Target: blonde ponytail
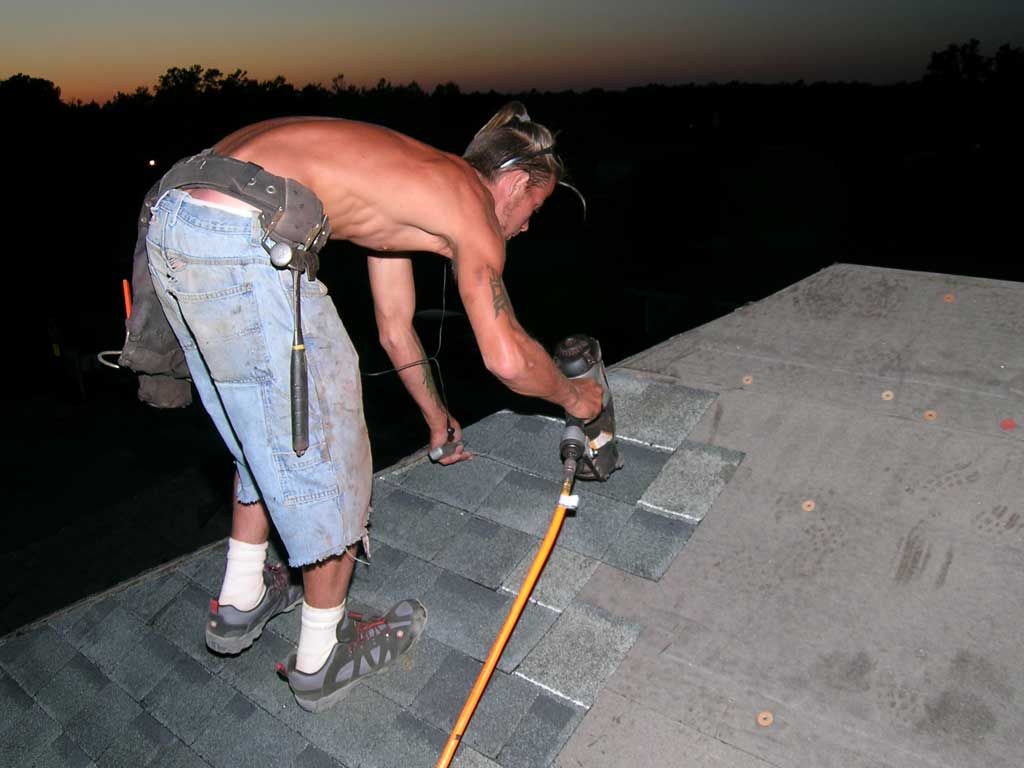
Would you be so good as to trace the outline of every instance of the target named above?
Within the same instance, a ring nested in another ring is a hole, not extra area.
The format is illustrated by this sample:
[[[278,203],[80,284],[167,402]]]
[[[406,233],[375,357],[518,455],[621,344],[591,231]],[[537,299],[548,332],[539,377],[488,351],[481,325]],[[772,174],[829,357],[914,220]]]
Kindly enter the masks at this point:
[[[514,168],[528,172],[531,186],[538,186],[548,183],[552,178],[557,183],[561,181],[565,173],[564,165],[554,150],[555,142],[554,136],[548,128],[532,121],[524,105],[516,100],[506,104],[477,132],[464,153],[463,158],[490,181],[503,172]]]
[[[521,102],[513,101],[506,104],[476,133],[474,138],[491,131],[493,131],[505,126],[513,120],[523,123],[530,123],[531,119],[524,105]]]

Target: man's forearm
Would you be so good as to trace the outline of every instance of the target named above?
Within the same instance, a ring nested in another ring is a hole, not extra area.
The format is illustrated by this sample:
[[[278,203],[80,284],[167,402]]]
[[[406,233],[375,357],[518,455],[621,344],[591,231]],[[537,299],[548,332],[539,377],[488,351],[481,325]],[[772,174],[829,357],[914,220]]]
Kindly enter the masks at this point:
[[[425,360],[427,356],[414,329],[410,328],[391,335],[385,349],[394,367],[398,368],[419,361],[425,361],[418,365],[413,365],[398,372],[403,384],[420,409],[428,426],[433,429],[445,423],[447,413],[434,379],[431,364]]]
[[[549,354],[541,345],[522,330],[516,330],[514,342],[515,350],[507,364],[491,370],[511,390],[522,395],[540,398],[553,403],[568,411],[572,409],[578,399],[577,391],[570,381],[558,370]]]

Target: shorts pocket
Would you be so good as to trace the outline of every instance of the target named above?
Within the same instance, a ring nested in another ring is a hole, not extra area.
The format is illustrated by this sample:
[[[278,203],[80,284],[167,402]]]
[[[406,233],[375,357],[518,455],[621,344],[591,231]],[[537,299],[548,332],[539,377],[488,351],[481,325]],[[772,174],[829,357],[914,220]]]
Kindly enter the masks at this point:
[[[252,284],[246,283],[212,292],[196,293],[173,291],[182,315],[215,382],[222,383],[266,381],[272,377],[270,359],[259,317],[259,312]]]
[[[282,493],[282,503],[289,508],[320,501],[338,496],[340,491],[333,465],[326,444],[313,445],[300,457],[292,451],[274,453],[274,459],[280,482]]]

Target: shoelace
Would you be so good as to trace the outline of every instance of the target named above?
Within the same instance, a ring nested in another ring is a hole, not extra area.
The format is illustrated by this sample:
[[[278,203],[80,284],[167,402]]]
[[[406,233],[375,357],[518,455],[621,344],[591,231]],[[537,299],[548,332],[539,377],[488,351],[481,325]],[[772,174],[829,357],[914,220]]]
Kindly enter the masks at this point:
[[[381,617],[367,622],[358,621],[353,616],[356,632],[356,639],[348,644],[349,651],[353,652],[356,647],[366,642],[379,634],[382,628],[388,628],[388,624],[385,618]]]

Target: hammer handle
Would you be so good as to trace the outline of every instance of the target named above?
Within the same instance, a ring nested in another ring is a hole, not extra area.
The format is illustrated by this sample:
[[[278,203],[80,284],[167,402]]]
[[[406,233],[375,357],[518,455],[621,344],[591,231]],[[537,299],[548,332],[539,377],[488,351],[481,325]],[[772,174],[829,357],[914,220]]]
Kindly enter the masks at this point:
[[[293,271],[294,301],[294,319],[295,323],[291,353],[290,378],[291,415],[293,449],[297,456],[302,456],[309,446],[308,431],[309,410],[308,403],[308,388],[307,365],[301,321],[301,287],[300,274]]]
[[[307,367],[304,344],[296,344],[292,346],[290,379],[291,389],[291,414],[293,445],[293,451],[300,457],[309,447],[308,430],[308,386]]]

